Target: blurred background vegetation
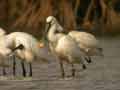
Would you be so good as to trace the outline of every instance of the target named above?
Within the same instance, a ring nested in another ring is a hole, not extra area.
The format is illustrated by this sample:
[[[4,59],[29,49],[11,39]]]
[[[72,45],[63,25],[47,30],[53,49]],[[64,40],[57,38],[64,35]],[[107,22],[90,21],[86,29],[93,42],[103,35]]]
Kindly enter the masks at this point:
[[[8,33],[14,31],[22,31],[26,32],[31,33],[37,37],[40,37],[44,31],[45,20],[47,16],[52,15],[56,17],[59,21],[62,26],[67,30],[71,30],[76,29],[80,30],[81,29],[85,30],[89,32],[96,33],[120,33],[120,0],[0,0],[0,27],[4,28]]]

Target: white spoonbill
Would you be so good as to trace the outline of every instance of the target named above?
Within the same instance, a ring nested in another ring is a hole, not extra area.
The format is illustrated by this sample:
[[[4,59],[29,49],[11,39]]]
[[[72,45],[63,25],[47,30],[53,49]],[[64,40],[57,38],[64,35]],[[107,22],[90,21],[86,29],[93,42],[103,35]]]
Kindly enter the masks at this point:
[[[47,16],[46,23],[49,25],[47,26],[46,27],[46,32],[48,31],[47,37],[49,42],[52,47],[52,52],[56,52],[54,53],[59,57],[60,65],[62,73],[62,76],[64,79],[65,75],[63,65],[63,61],[65,61],[69,63],[70,65],[71,63],[72,69],[72,74],[73,78],[75,76],[75,72],[74,63],[81,63],[83,66],[83,68],[87,68],[86,67],[83,61],[83,57],[81,56],[84,56],[84,53],[81,52],[80,48],[77,43],[71,36],[60,33],[63,29],[57,29],[57,25],[59,24],[56,24],[56,20],[53,16],[49,16],[48,18]]]

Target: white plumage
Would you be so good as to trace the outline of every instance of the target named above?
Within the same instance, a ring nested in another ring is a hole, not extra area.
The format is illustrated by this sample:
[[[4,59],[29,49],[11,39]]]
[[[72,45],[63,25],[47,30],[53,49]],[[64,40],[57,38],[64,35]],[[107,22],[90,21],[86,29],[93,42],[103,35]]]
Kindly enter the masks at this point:
[[[13,40],[12,44],[13,42],[12,46],[17,47],[20,45],[23,45],[24,48],[21,50],[22,49],[16,50],[16,51],[15,55],[19,57],[21,59],[29,63],[31,68],[31,62],[34,61],[39,61],[37,62],[43,61],[44,62],[49,61],[49,55],[48,54],[44,52],[44,49],[39,47],[39,41],[31,35],[23,32],[14,32],[6,36],[8,38],[11,40]],[[32,70],[30,73],[30,76],[32,76]],[[24,72],[23,74],[25,76],[26,76]],[[10,41],[9,43],[11,43]]]
[[[85,66],[82,60],[82,58],[83,60],[82,55],[84,55],[84,53],[82,53],[77,43],[71,36],[60,33],[62,30],[63,32],[63,29],[59,30],[58,28],[57,30],[58,24],[57,22],[56,24],[56,20],[53,16],[49,16],[46,20],[46,21],[49,25],[49,28],[46,30],[50,30],[48,32],[48,40],[50,44],[51,48],[52,46],[52,51],[56,53],[55,54],[60,58],[60,62],[62,73],[63,78],[64,76],[64,72],[63,63],[62,65],[63,60],[71,64],[72,66],[72,73],[73,77],[75,74],[75,70],[73,64],[73,63],[77,62],[75,63],[80,63],[80,61],[83,65],[84,68]]]
[[[102,48],[101,48],[99,44],[100,44],[98,40],[96,39],[94,35],[91,34],[86,32],[75,31],[71,31],[67,34],[70,36],[77,42],[82,51],[85,51],[83,52],[87,55],[85,56],[88,56],[88,58],[84,58],[88,61],[86,62],[91,62],[91,60],[90,56],[103,56]],[[56,29],[62,31],[60,30],[64,31],[65,29],[64,30],[60,24],[59,24],[57,20],[53,18],[52,20],[53,20],[55,24],[56,22],[56,28],[55,26]],[[49,18],[48,22],[50,20]],[[59,36],[61,37],[60,34]]]
[[[23,55],[24,50],[27,56],[28,55],[30,54],[30,57],[32,54],[33,57],[44,58],[46,58],[40,54],[43,54],[43,52],[42,48],[39,47],[39,42],[36,38],[29,34],[22,32],[14,32],[12,33],[11,33],[7,35],[4,37],[3,38],[5,39],[0,40],[0,45],[2,45],[9,48],[14,48],[20,45],[21,43],[24,47],[24,49],[23,50],[18,50],[17,49],[16,54],[18,54],[17,52],[21,53],[19,52],[23,51],[22,52]],[[33,60],[31,57],[31,60],[27,59],[28,58],[24,56],[24,58],[27,62],[31,62]],[[19,55],[21,56],[18,55],[18,56],[22,58],[22,55]],[[47,57],[46,59],[48,59]],[[28,51],[28,54],[27,53]]]
[[[4,36],[6,33],[4,29],[2,28],[0,28],[0,36]]]
[[[33,60],[32,55],[34,57],[36,54],[38,56],[39,55],[38,52],[40,48],[38,46],[38,42],[32,35],[22,32],[14,32],[10,34],[6,36],[6,37],[10,39],[9,41],[11,40],[14,42],[10,42],[8,43],[13,43],[12,46],[13,46],[14,43],[14,48],[15,47],[16,47],[20,45],[21,43],[24,47],[24,49],[22,50],[18,50],[17,49],[16,54],[18,54],[19,57],[23,59],[24,58],[27,62],[31,62]],[[30,53],[31,58],[30,58],[26,56],[23,55],[29,55]]]
[[[76,63],[80,62],[81,58],[82,60],[81,55],[84,55],[80,50],[79,46],[77,44],[70,36],[67,35],[59,39],[57,44],[55,50],[59,57],[68,59],[68,61],[66,62],[71,63],[75,63],[76,61]]]
[[[4,29],[2,28],[0,28],[0,65],[3,69],[3,75],[6,75],[5,68],[9,66],[6,62],[6,60],[7,60],[10,53],[12,53],[11,49],[7,48],[6,46],[6,42],[4,37],[6,33]]]
[[[8,55],[12,52],[9,48],[4,47],[0,47],[0,66],[4,67],[7,66],[8,66],[5,62],[6,59],[8,59]]]
[[[99,44],[99,41],[95,38],[96,37],[91,34],[86,32],[75,31],[71,31],[70,33],[69,31],[69,34],[72,38],[76,40],[82,50],[86,52],[85,53],[89,56],[93,56],[98,55],[100,56],[103,55],[102,50],[99,48],[101,48]]]
[[[32,68],[31,63],[32,61],[36,61],[40,62],[42,61],[44,62],[49,61],[49,57],[48,53],[45,52],[44,49],[39,47],[39,42],[36,38],[29,34],[22,32],[14,32],[7,35],[3,35],[5,36],[0,37],[0,55],[4,57],[6,57],[6,56],[11,54],[13,49],[16,49],[14,48],[18,49],[15,51],[15,55],[21,59],[23,61],[21,62],[24,70],[23,73],[24,76],[26,76],[24,67],[24,63],[23,62],[25,61],[29,63],[30,64],[30,68]],[[30,76],[32,76],[32,71],[30,71]],[[20,49],[21,47],[18,46],[22,45],[23,46],[22,49]],[[19,47],[19,48],[15,48],[18,47]],[[7,52],[8,51],[10,52]],[[15,71],[14,72],[15,74]]]

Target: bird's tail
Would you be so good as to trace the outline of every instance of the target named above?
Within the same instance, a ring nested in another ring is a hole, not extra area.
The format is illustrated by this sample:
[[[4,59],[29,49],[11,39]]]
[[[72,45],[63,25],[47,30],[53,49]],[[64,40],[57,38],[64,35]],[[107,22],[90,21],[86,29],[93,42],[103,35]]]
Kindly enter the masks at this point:
[[[104,57],[103,50],[102,48],[94,48],[90,50],[89,49],[87,54],[90,56],[99,56]]]

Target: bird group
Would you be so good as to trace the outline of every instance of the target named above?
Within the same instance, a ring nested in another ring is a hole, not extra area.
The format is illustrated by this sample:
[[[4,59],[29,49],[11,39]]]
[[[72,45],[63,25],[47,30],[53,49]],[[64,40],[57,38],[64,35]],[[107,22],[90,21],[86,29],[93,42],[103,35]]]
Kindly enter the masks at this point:
[[[85,32],[75,31],[71,31],[66,34],[63,32],[67,30],[62,27],[54,16],[48,16],[46,19],[46,26],[44,36],[43,36],[45,45],[49,47],[51,53],[55,55],[59,61],[61,72],[62,78],[65,78],[65,74],[64,67],[63,63],[66,62],[71,65],[72,78],[73,77],[75,77],[75,73],[76,69],[75,70],[74,64],[82,64],[83,69],[85,69],[87,68],[84,62],[85,62],[85,59],[88,63],[92,62],[91,60],[91,56],[97,56],[95,55],[103,56],[102,48],[99,45],[99,43],[97,39],[92,34]],[[5,63],[4,61],[9,58],[8,57],[12,55],[13,57],[13,74],[15,77],[16,73],[16,66],[15,57],[16,57],[20,58],[21,62],[22,69],[23,71],[22,75],[25,77],[26,77],[26,70],[24,64],[24,62],[27,62],[29,65],[29,76],[32,76],[32,61],[38,62],[36,61],[42,61],[47,62],[45,61],[50,61],[49,54],[45,54],[43,49],[44,48],[39,46],[39,40],[36,39],[36,38],[29,34],[24,32],[15,32],[8,34],[1,28],[0,31],[0,65],[2,65],[3,69],[3,75],[5,75],[6,74],[5,69]]]
[[[1,35],[0,40],[0,58],[1,64],[3,67],[3,75],[5,75],[6,74],[5,67],[4,63],[7,58],[12,55],[13,57],[13,74],[15,77],[16,73],[16,66],[15,57],[16,57],[20,58],[21,62],[22,70],[23,72],[22,73],[25,78],[26,76],[26,71],[25,67],[24,62],[27,62],[29,65],[30,70],[29,71],[29,76],[32,76],[32,61],[41,62],[41,61],[45,62],[49,60],[48,59],[49,55],[48,54],[43,52],[43,48],[39,47],[39,42],[36,38],[29,34],[22,32],[13,32],[13,33]],[[2,31],[0,32],[3,32],[3,30],[1,29]]]

